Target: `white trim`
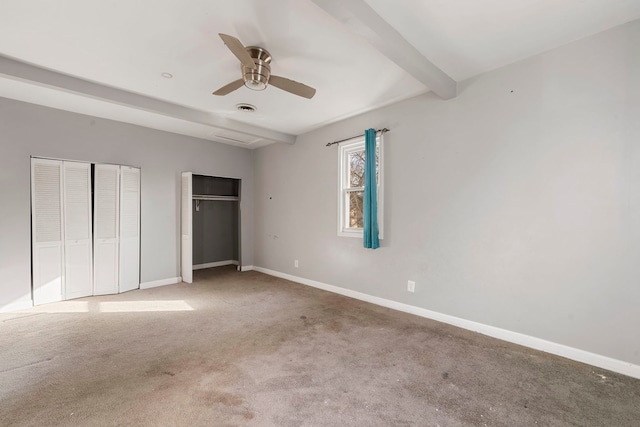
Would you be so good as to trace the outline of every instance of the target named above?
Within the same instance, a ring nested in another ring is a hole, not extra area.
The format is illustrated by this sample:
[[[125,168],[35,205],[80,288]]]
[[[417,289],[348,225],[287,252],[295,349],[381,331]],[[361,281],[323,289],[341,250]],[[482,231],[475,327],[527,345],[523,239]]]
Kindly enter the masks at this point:
[[[476,322],[437,312],[414,306],[370,295],[328,284],[275,271],[260,267],[254,266],[254,270],[270,275],[328,291],[374,304],[438,321],[513,343],[570,359],[639,379],[640,379],[640,366],[627,362],[531,336]]]
[[[193,173],[189,172],[181,172],[181,217],[180,221],[181,235],[181,252],[180,256],[181,262],[181,276],[184,282],[189,283],[193,283],[193,220],[192,203],[193,177]]]
[[[204,269],[222,266],[231,265],[239,265],[239,262],[235,260],[225,260],[227,261],[222,261],[207,263],[203,264],[193,265],[192,270],[195,270]]]
[[[93,161],[75,160],[76,159],[63,158],[49,157],[33,156],[29,156],[33,159],[54,160],[61,161],[65,161],[79,163],[100,164],[104,165],[117,166],[124,166],[141,169],[141,167],[140,166],[120,164],[120,163],[117,164],[105,162],[106,163],[97,163]]]
[[[243,272],[256,270],[257,268],[252,265],[248,265],[246,266],[241,266],[240,271]]]
[[[385,132],[376,133],[376,142],[378,150],[379,166],[378,170],[377,201],[378,239],[383,241],[384,237],[384,186],[385,188],[384,179],[384,168],[385,170],[384,161],[385,163],[384,154],[384,136]]]
[[[178,277],[169,278],[152,281],[141,283],[140,284],[140,289],[146,289],[158,287],[168,285],[179,283],[183,280],[182,279],[179,275]]]
[[[21,300],[10,303],[0,307],[0,313],[6,313],[30,308],[34,307],[32,299],[24,299],[26,300]]]

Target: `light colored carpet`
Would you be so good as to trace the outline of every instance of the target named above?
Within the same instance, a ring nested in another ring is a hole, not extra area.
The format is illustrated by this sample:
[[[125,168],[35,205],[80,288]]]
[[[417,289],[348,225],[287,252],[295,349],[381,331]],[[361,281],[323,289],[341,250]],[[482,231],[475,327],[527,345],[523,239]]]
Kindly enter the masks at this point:
[[[0,426],[235,426],[638,426],[640,422],[640,381],[445,325],[254,272],[237,273],[233,268],[225,267],[195,272],[195,284],[180,284],[110,296],[86,298],[42,306],[16,313],[0,314]]]

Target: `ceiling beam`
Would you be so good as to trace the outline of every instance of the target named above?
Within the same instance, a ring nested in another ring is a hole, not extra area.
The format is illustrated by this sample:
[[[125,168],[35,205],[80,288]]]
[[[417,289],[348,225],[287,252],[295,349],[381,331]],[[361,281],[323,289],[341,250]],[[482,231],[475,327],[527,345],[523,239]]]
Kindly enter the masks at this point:
[[[311,0],[318,6],[337,20],[341,22],[352,32],[361,36],[380,52],[434,92],[442,98],[447,100],[457,96],[457,82],[450,77],[426,58],[394,28],[363,0]]]
[[[213,129],[225,130],[272,141],[293,144],[296,138],[294,135],[262,128],[217,115],[213,113],[171,103],[143,95],[85,80],[23,62],[12,58],[0,55],[0,77],[22,81],[27,83],[50,88],[79,96],[105,101],[110,103],[186,121],[200,125],[209,126]]]

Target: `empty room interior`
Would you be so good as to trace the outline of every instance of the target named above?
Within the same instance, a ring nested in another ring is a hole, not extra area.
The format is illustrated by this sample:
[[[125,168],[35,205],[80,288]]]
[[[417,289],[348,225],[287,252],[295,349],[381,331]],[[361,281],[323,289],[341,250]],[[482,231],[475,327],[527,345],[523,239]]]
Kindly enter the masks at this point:
[[[639,426],[640,420],[640,0],[453,0],[293,0],[191,1],[2,0],[0,7],[0,426],[235,426]]]

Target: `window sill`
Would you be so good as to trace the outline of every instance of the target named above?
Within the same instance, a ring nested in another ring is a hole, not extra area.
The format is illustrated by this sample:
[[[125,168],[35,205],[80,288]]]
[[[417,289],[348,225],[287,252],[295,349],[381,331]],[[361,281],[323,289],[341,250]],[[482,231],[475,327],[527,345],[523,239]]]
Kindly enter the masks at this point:
[[[342,231],[338,231],[337,235],[340,237],[345,237],[358,238],[362,239],[363,237],[363,231],[361,230],[340,230]],[[378,238],[379,240],[383,240],[383,237],[381,233],[379,233],[379,237]]]
[[[346,237],[363,238],[363,232],[360,228],[360,230],[344,230],[338,231],[338,236]]]

